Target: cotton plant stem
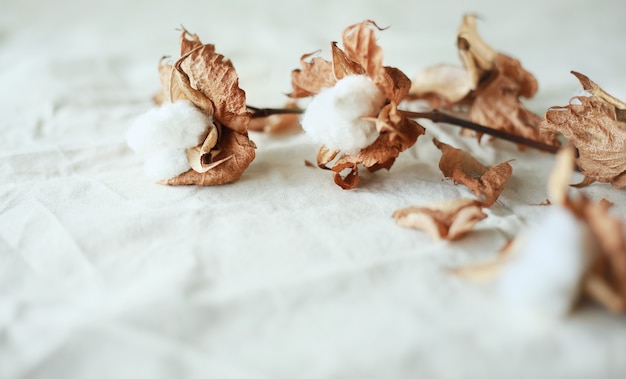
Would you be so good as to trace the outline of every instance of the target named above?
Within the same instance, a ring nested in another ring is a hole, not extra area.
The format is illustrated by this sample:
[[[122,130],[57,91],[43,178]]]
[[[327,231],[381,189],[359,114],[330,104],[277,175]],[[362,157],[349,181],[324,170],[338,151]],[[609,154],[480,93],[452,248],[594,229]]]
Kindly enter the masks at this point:
[[[295,108],[259,108],[247,105],[247,108],[252,111],[251,118],[259,118],[268,117],[273,115],[296,114],[301,114],[305,111],[303,109]]]
[[[463,119],[443,113],[436,109],[434,109],[428,112],[421,112],[401,111],[406,117],[413,118],[425,118],[437,123],[442,123],[454,125],[473,130],[477,132],[486,134],[518,144],[534,148],[543,151],[555,154],[559,150],[558,146],[549,145],[544,143],[509,133],[504,131],[491,128]]]
[[[470,129],[480,133],[491,135],[491,136],[550,153],[555,153],[559,150],[559,146],[554,146],[512,134],[504,131],[491,128],[460,118],[444,113],[436,109],[426,112],[416,112],[400,110],[406,117],[413,118],[425,118],[437,123],[443,123]],[[248,106],[252,113],[252,118],[258,118],[281,114],[301,114],[305,110],[296,108],[259,108]]]

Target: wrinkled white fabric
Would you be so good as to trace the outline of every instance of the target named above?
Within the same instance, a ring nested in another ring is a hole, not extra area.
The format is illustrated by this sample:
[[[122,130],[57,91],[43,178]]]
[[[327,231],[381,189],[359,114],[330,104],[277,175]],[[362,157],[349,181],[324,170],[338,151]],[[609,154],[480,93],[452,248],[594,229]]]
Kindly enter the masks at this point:
[[[464,12],[480,14],[479,30],[489,44],[518,58],[539,79],[540,91],[527,105],[541,115],[550,105],[564,105],[580,86],[569,72],[572,68],[586,74],[618,98],[626,99],[626,56],[622,50],[624,4],[612,1],[527,1],[506,4],[493,0],[473,4],[463,1],[418,2],[358,1],[129,1],[27,0],[6,3],[0,13],[0,378],[484,378],[620,378],[626,370],[626,320],[589,305],[564,321],[520,320],[493,293],[493,287],[470,284],[449,275],[445,269],[492,258],[507,239],[542,219],[549,208],[535,205],[546,199],[545,181],[554,161],[551,155],[532,151],[520,152],[508,142],[460,138],[457,127],[424,123],[427,131],[412,148],[403,153],[389,172],[364,173],[358,190],[343,191],[333,183],[330,172],[305,166],[304,160],[314,161],[317,147],[305,134],[277,137],[250,133],[257,146],[257,157],[237,183],[218,187],[164,187],[142,177],[142,162],[126,145],[125,134],[135,117],[151,107],[151,98],[160,88],[156,65],[163,55],[177,56],[180,23],[233,61],[249,104],[260,107],[280,107],[290,89],[290,70],[299,67],[300,55],[321,49],[323,57],[330,57],[329,41],[339,41],[344,27],[368,18],[389,29],[378,34],[386,65],[398,67],[410,77],[424,67],[441,62],[458,63],[454,34]],[[395,209],[449,198],[473,196],[466,188],[443,178],[437,164],[441,153],[432,145],[433,137],[474,154],[481,162],[491,164],[513,159],[513,177],[488,216],[465,238],[455,243],[433,242],[425,233],[396,226],[391,216]],[[596,183],[583,191],[592,198],[614,201],[613,214],[626,215],[626,193]]]

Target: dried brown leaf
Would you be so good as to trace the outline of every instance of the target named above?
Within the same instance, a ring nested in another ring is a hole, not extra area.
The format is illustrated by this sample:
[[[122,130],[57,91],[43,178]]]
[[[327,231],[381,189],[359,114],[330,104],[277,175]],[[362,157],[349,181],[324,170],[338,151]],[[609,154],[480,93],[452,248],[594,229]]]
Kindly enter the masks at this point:
[[[191,78],[191,85],[211,100],[215,107],[214,116],[219,122],[231,129],[240,133],[246,133],[250,117],[246,104],[245,92],[239,86],[237,74],[231,62],[220,54],[216,54],[211,44],[191,51],[187,57],[189,61],[189,74]]]
[[[489,207],[495,202],[500,194],[504,189],[508,180],[512,173],[512,168],[508,162],[504,162],[493,166],[487,167],[483,165],[472,156],[462,150],[458,149],[434,139],[433,140],[435,146],[442,151],[442,156],[438,165],[445,177],[451,178],[455,183],[461,183],[468,187],[474,194],[480,197],[483,202],[484,206]]]
[[[467,14],[463,16],[462,22],[457,31],[457,46],[462,62],[471,74],[472,82],[477,86],[483,74],[492,70],[495,57],[498,53],[481,38],[477,30],[476,19],[475,15],[471,14]]]
[[[560,145],[554,133],[540,130],[541,118],[524,107],[519,98],[523,94],[527,95],[534,94],[537,87],[536,82],[532,76],[522,68],[518,61],[504,55],[498,54],[494,63],[494,68],[489,79],[481,82],[474,93],[474,98],[469,111],[469,119],[473,122],[484,125],[516,135],[555,146]],[[478,134],[479,140],[482,135]]]
[[[340,80],[347,76],[352,75],[361,75],[365,74],[365,69],[358,63],[349,58],[346,53],[338,47],[336,42],[331,43],[332,52],[333,72],[336,80]]]
[[[616,188],[622,189],[626,187],[626,119],[621,116],[626,110],[626,105],[605,92],[585,76],[579,73],[575,73],[584,88],[593,94],[589,97],[575,96],[567,106],[550,108],[546,113],[541,128],[546,130],[564,135],[578,150],[579,155],[576,162],[581,171],[585,176],[585,180],[578,186],[584,186],[596,181],[611,183]],[[624,106],[623,109],[616,106]]]
[[[385,29],[379,28],[373,20],[366,20],[360,23],[352,25],[346,28],[343,32],[343,44],[347,57],[359,64],[363,69],[365,74],[369,77],[378,85],[381,78],[385,73],[382,65],[383,55],[382,49],[377,45],[374,27],[380,31]]]
[[[445,239],[448,240],[456,240],[462,237],[472,230],[476,223],[488,216],[483,212],[481,202],[470,199],[453,199],[422,206],[413,206],[398,210],[392,214],[398,225],[406,227],[424,230],[435,240]]]
[[[327,164],[334,160],[337,155],[339,152],[335,150],[331,150],[324,145],[318,149],[317,158],[317,166],[323,169],[328,169]]]
[[[308,97],[316,94],[320,92],[322,88],[332,87],[337,81],[333,72],[333,66],[331,62],[327,61],[320,57],[315,57],[310,61],[306,61],[317,52],[303,55],[300,60],[302,68],[293,70],[291,75],[291,79],[293,90],[288,96],[295,98]]]
[[[427,69],[416,76],[411,93],[412,97],[424,99],[430,102],[433,107],[442,106],[447,109],[453,109],[467,113],[466,118],[475,123],[554,146],[559,146],[559,142],[553,132],[540,130],[541,118],[527,109],[520,100],[520,97],[531,98],[537,92],[538,84],[533,75],[523,68],[518,60],[496,51],[483,41],[476,28],[476,18],[472,15],[465,15],[457,36],[457,45],[464,68],[460,69],[447,65],[440,65]],[[476,135],[479,141],[483,134],[463,129],[462,135]],[[525,147],[519,145],[520,151]]]

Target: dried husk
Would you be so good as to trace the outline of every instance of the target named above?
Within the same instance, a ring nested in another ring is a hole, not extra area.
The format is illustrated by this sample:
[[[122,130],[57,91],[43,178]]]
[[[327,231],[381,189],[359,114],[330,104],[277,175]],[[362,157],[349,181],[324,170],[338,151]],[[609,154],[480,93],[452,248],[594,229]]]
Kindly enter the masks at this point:
[[[230,183],[238,180],[255,156],[255,144],[249,140],[247,130],[251,115],[247,110],[244,91],[239,88],[237,74],[231,62],[215,52],[215,46],[208,44],[202,44],[196,35],[183,30],[181,37],[181,57],[172,65],[160,62],[159,70],[163,91],[157,96],[157,100],[166,101],[189,100],[206,114],[213,117],[213,123],[207,126],[208,132],[203,143],[186,151],[189,163],[192,169],[173,178],[161,181],[161,183],[171,185],[216,185]]]
[[[337,151],[331,151],[325,146],[320,147],[317,157],[318,167],[332,170],[335,183],[344,189],[355,189],[359,182],[358,166],[362,165],[372,172],[384,168],[389,169],[399,154],[414,144],[419,136],[425,133],[425,129],[414,120],[406,118],[397,108],[397,104],[406,97],[411,85],[410,80],[399,69],[382,65],[383,55],[382,49],[376,43],[375,29],[382,30],[372,20],[366,20],[360,23],[349,26],[343,32],[343,50],[331,42],[332,60],[329,62],[315,56],[310,62],[311,53],[301,57],[301,69],[297,69],[292,72],[292,84],[293,90],[290,96],[294,98],[306,97],[316,95],[324,88],[334,86],[338,80],[349,75],[367,75],[386,96],[387,104],[380,109],[379,113],[374,121],[380,133],[379,137],[370,145],[353,154],[341,154]],[[332,167],[326,166],[339,156]],[[344,175],[345,169],[349,172]]]
[[[476,200],[470,199],[453,199],[421,206],[412,206],[395,211],[392,216],[400,226],[424,230],[435,240],[456,240],[464,236],[474,228],[475,224],[488,216],[482,210],[482,203]]]
[[[539,87],[534,76],[523,68],[518,60],[496,51],[483,41],[476,30],[476,18],[472,15],[465,15],[457,36],[457,45],[463,68],[447,65],[438,65],[427,69],[416,76],[410,92],[411,97],[428,100],[433,107],[453,110],[465,114],[466,118],[475,123],[554,146],[560,146],[554,133],[540,130],[541,118],[527,109],[519,98],[532,98]],[[463,129],[463,135],[476,135],[480,141],[482,134]],[[525,146],[519,145],[522,151]]]
[[[436,139],[433,139],[435,146],[442,151],[442,156],[438,165],[445,177],[451,178],[456,183],[460,183],[466,186],[476,195],[480,197],[485,207],[489,207],[496,201],[500,194],[504,189],[512,173],[512,168],[508,161],[493,166],[487,167],[483,165],[472,156],[462,150],[455,148]]]
[[[592,95],[588,97],[578,96],[571,99],[569,105],[550,108],[546,113],[541,128],[552,132],[559,133],[566,137],[578,150],[579,155],[576,162],[585,178],[578,186],[585,186],[596,181],[611,183],[615,188],[622,189],[626,188],[626,104],[615,98],[604,91],[587,77],[579,73],[573,72],[582,84],[583,88]]]

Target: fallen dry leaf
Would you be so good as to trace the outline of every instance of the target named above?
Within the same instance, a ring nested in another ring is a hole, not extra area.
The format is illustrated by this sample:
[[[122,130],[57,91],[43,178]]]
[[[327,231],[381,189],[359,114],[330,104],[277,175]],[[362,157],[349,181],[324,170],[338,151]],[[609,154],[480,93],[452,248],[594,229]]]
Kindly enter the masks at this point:
[[[443,152],[439,164],[440,168],[445,177],[451,178],[456,183],[461,183],[468,187],[474,194],[480,197],[485,207],[491,206],[497,199],[500,194],[504,189],[508,180],[512,173],[512,168],[508,161],[489,167],[483,165],[468,153],[441,142],[433,138],[434,145]]]
[[[206,114],[213,116],[214,125],[209,126],[209,132],[204,142],[195,148],[187,149],[187,156],[192,169],[175,177],[161,182],[170,185],[187,185],[191,184],[206,185],[226,184],[238,180],[255,156],[255,144],[248,139],[247,132],[250,116],[245,103],[245,92],[239,88],[237,74],[231,62],[215,52],[215,47],[210,44],[202,44],[198,36],[183,29],[181,36],[181,56],[174,64],[160,63],[159,70],[163,90],[156,98],[157,102],[184,100],[189,100]]]
[[[560,146],[553,132],[539,130],[541,118],[528,110],[520,101],[520,97],[529,98],[533,97],[537,91],[538,85],[536,79],[522,67],[519,61],[495,50],[485,43],[477,32],[475,15],[465,15],[457,35],[457,45],[463,66],[439,65],[429,68],[417,74],[413,82],[410,92],[411,97],[424,99],[430,102],[433,107],[453,110],[473,122],[516,135],[555,146]],[[465,128],[463,135],[471,135],[476,133]],[[483,134],[478,133],[479,141]],[[520,149],[525,148],[519,144]]]
[[[398,210],[393,213],[393,217],[398,225],[406,227],[424,230],[435,240],[445,239],[446,240],[455,240],[462,237],[472,230],[475,224],[488,216],[482,210],[482,203],[476,200],[470,199],[453,199],[435,203],[429,204],[422,206],[413,206]]]
[[[344,189],[355,189],[359,182],[358,166],[362,165],[372,172],[383,168],[389,169],[399,154],[414,144],[419,136],[425,133],[425,129],[415,121],[406,117],[398,111],[397,104],[406,97],[411,85],[410,80],[398,69],[382,65],[383,55],[382,49],[376,43],[375,29],[383,30],[370,20],[366,20],[360,23],[349,26],[343,32],[343,51],[335,42],[331,43],[332,61],[327,61],[319,57],[312,58],[312,53],[301,56],[301,69],[297,69],[292,72],[292,84],[293,90],[289,97],[296,98],[313,96],[319,93],[323,88],[332,87],[341,79],[349,75],[367,75],[385,95],[387,102],[380,110],[374,121],[380,133],[379,137],[370,145],[353,154],[348,154],[330,150],[325,146],[321,146],[318,152],[317,161],[319,167],[328,169],[327,165],[338,158],[331,168],[335,182]]]
[[[541,128],[553,132],[559,133],[566,137],[578,150],[579,157],[575,161],[585,178],[578,186],[585,186],[597,181],[610,183],[616,188],[621,189],[626,188],[626,104],[615,98],[604,91],[587,77],[577,72],[573,72],[580,82],[585,90],[592,95],[588,97],[580,96],[573,97],[568,106],[550,108],[546,113]]]

